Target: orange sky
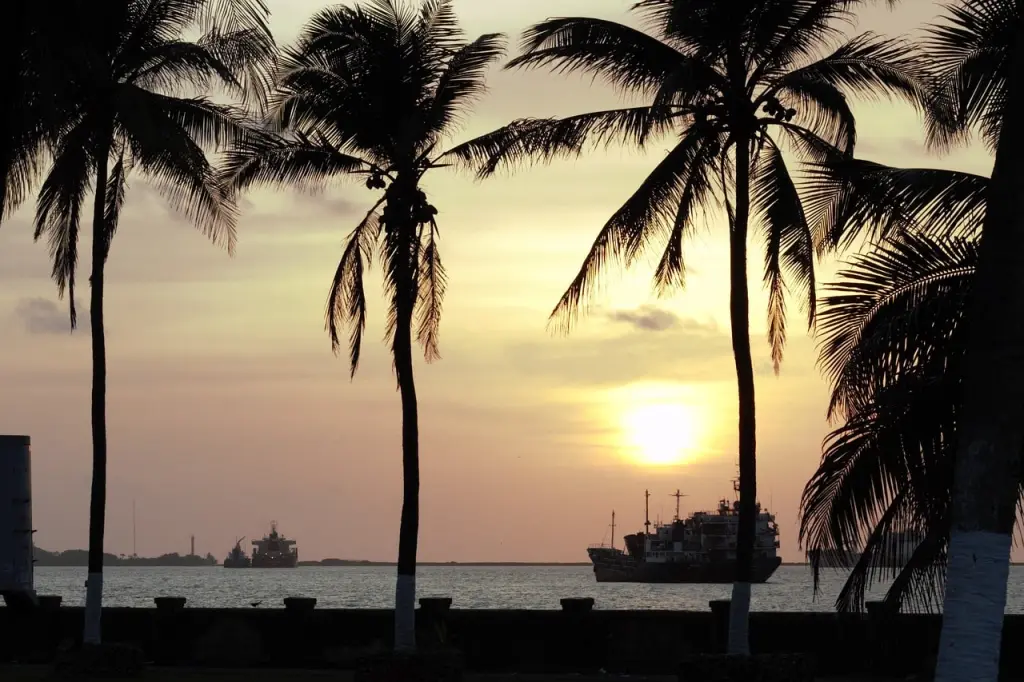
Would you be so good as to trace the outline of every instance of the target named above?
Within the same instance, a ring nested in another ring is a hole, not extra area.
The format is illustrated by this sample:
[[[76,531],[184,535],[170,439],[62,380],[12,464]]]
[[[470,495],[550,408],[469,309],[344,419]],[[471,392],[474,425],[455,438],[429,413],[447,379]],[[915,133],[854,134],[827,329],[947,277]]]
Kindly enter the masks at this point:
[[[570,280],[601,224],[632,191],[657,158],[615,149],[482,183],[456,173],[430,177],[427,188],[441,212],[442,250],[451,279],[442,328],[442,361],[418,366],[422,459],[421,560],[586,561],[585,546],[602,540],[613,507],[625,533],[641,528],[644,488],[652,490],[652,516],[671,516],[676,487],[684,492],[683,508],[708,507],[730,492],[735,469],[735,385],[728,337],[726,240],[721,216],[708,215],[708,232],[690,244],[688,290],[661,301],[650,294],[650,269],[610,277],[591,314],[570,338],[552,337],[545,318]],[[298,538],[301,557],[395,558],[400,500],[399,403],[383,338],[383,310],[378,296],[371,299],[368,343],[356,381],[349,382],[345,359],[333,357],[322,324],[323,305],[343,237],[372,196],[359,183],[341,183],[320,197],[265,191],[252,193],[239,226],[240,243],[234,259],[220,252],[137,181],[132,187],[109,262],[107,292],[110,454],[107,547],[112,553],[132,552],[132,499],[137,500],[138,553],[185,552],[194,533],[198,550],[223,557],[237,535],[260,536],[276,518],[283,533]],[[32,435],[36,542],[46,549],[85,547],[90,473],[88,329],[68,335],[64,305],[57,303],[44,244],[32,244],[29,206],[0,228],[0,432]],[[784,559],[796,560],[796,510],[801,489],[817,463],[823,434],[826,387],[815,367],[814,344],[794,314],[781,377],[770,373],[758,244],[751,261],[752,331],[758,380],[759,498],[778,513]],[[616,102],[610,88],[544,72],[497,72],[465,135],[485,132],[518,116],[567,114]],[[859,156],[896,165],[939,164],[987,174],[992,163],[982,149],[963,150],[940,160],[924,155],[916,114],[904,106],[858,103]],[[582,14],[624,20],[627,0],[456,0],[468,33],[507,31],[515,42],[524,26],[548,16]],[[935,16],[934,4],[907,0],[899,11],[866,11],[858,28],[902,33]],[[323,0],[269,0],[278,41],[286,43]],[[86,299],[87,260],[82,261],[80,298]],[[675,457],[665,442],[682,444],[683,457]]]

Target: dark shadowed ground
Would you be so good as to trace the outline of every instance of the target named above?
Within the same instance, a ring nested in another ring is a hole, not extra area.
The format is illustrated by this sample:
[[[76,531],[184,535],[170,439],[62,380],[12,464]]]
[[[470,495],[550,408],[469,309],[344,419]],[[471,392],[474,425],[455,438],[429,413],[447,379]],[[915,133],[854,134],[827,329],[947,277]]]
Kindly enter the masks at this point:
[[[141,679],[150,682],[284,682],[291,680],[317,682],[328,680],[332,682],[349,682],[352,673],[346,671],[328,670],[235,669],[150,668]],[[563,674],[551,675],[484,674],[466,673],[464,682],[676,682],[676,676],[654,676],[588,675]],[[35,682],[44,680],[48,682],[54,679],[48,666],[0,666],[0,679],[4,682]],[[821,678],[821,682],[893,682],[907,678],[832,677]],[[105,682],[95,678],[92,682]]]

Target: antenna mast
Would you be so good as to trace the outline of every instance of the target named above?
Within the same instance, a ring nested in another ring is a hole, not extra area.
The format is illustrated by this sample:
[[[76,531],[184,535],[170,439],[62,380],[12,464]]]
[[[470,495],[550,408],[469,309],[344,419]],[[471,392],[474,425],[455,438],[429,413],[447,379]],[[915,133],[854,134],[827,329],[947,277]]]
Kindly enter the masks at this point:
[[[645,520],[644,524],[645,528],[645,535],[649,535],[649,529],[650,525],[649,516],[649,499],[650,495],[649,490],[645,490]]]
[[[675,516],[673,520],[678,521],[680,520],[680,498],[688,495],[682,494],[679,489],[674,493],[669,496],[676,498]]]

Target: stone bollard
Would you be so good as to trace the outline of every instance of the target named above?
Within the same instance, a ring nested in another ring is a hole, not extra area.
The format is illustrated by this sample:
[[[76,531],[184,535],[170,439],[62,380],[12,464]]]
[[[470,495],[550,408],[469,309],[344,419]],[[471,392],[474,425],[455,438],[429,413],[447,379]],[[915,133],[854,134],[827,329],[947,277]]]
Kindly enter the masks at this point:
[[[709,605],[711,612],[711,629],[710,633],[711,653],[720,654],[726,654],[728,643],[729,620],[731,600],[727,599],[709,601]]]
[[[593,615],[595,599],[587,597],[585,598],[565,598],[560,600],[564,622],[560,639],[562,643],[559,662],[566,671],[577,673],[596,671],[602,667],[602,663],[598,658],[604,654],[600,646],[593,646],[595,639],[595,631]]]
[[[172,596],[161,596],[153,599],[156,609],[156,616],[154,620],[155,631],[153,657],[154,662],[160,665],[174,665],[180,662],[185,656],[186,644],[181,641],[183,635],[187,630],[181,621],[187,598]]]
[[[285,597],[283,601],[285,609],[290,612],[309,612],[314,610],[317,602],[317,598],[303,597]]]
[[[870,648],[870,669],[873,674],[883,674],[892,672],[892,652],[891,639],[893,619],[895,612],[882,601],[870,601],[865,603],[868,616],[868,624]]]
[[[285,619],[279,623],[286,629],[278,634],[277,640],[281,645],[279,651],[271,652],[272,662],[278,665],[292,664],[301,667],[308,664],[320,651],[318,643],[318,630],[315,626],[314,615],[317,599],[310,597],[286,597],[283,601],[285,609]]]
[[[595,600],[589,597],[584,598],[564,598],[559,601],[563,611],[568,614],[584,614],[593,611]]]
[[[449,597],[424,597],[419,599],[419,617],[417,621],[423,633],[424,640],[440,648],[446,648],[451,646],[448,630],[448,616],[453,600]]]

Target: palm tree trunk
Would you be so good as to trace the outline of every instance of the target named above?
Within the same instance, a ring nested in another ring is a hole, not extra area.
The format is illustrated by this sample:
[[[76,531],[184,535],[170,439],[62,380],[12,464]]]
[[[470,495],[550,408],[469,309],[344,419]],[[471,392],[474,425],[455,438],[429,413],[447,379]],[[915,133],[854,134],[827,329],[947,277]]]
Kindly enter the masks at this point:
[[[755,390],[749,334],[749,302],[747,280],[747,236],[750,208],[749,191],[750,187],[749,138],[738,134],[736,149],[736,209],[730,237],[730,316],[732,344],[738,383],[739,413],[739,512],[736,557],[736,570],[730,607],[729,627],[727,651],[731,654],[749,655],[748,623],[750,604],[756,517],[756,459]]]
[[[105,396],[106,392],[106,365],[104,319],[103,314],[104,269],[107,253],[107,239],[105,221],[105,207],[110,143],[109,138],[98,152],[92,243],[92,265],[90,297],[90,318],[92,349],[92,372],[91,423],[92,428],[93,456],[89,526],[88,571],[83,643],[98,645],[101,641],[101,627],[106,488],[107,446]]]
[[[410,652],[416,650],[415,623],[416,577],[419,507],[418,407],[413,372],[412,339],[413,292],[409,293],[410,286],[398,293],[401,302],[397,309],[396,334],[394,346],[395,364],[402,404],[403,494],[397,567],[395,614],[395,650],[399,652]]]
[[[1024,192],[1024,129],[1018,123],[1024,115],[1024,50],[1017,49],[1013,58],[1008,97],[988,195],[971,308],[962,424],[955,460],[952,517],[943,624],[937,661],[936,682],[993,682],[997,681],[1011,547],[1021,475],[1021,456],[1024,445],[1024,277]],[[1017,45],[1024,45],[1024,21],[1018,28]]]

